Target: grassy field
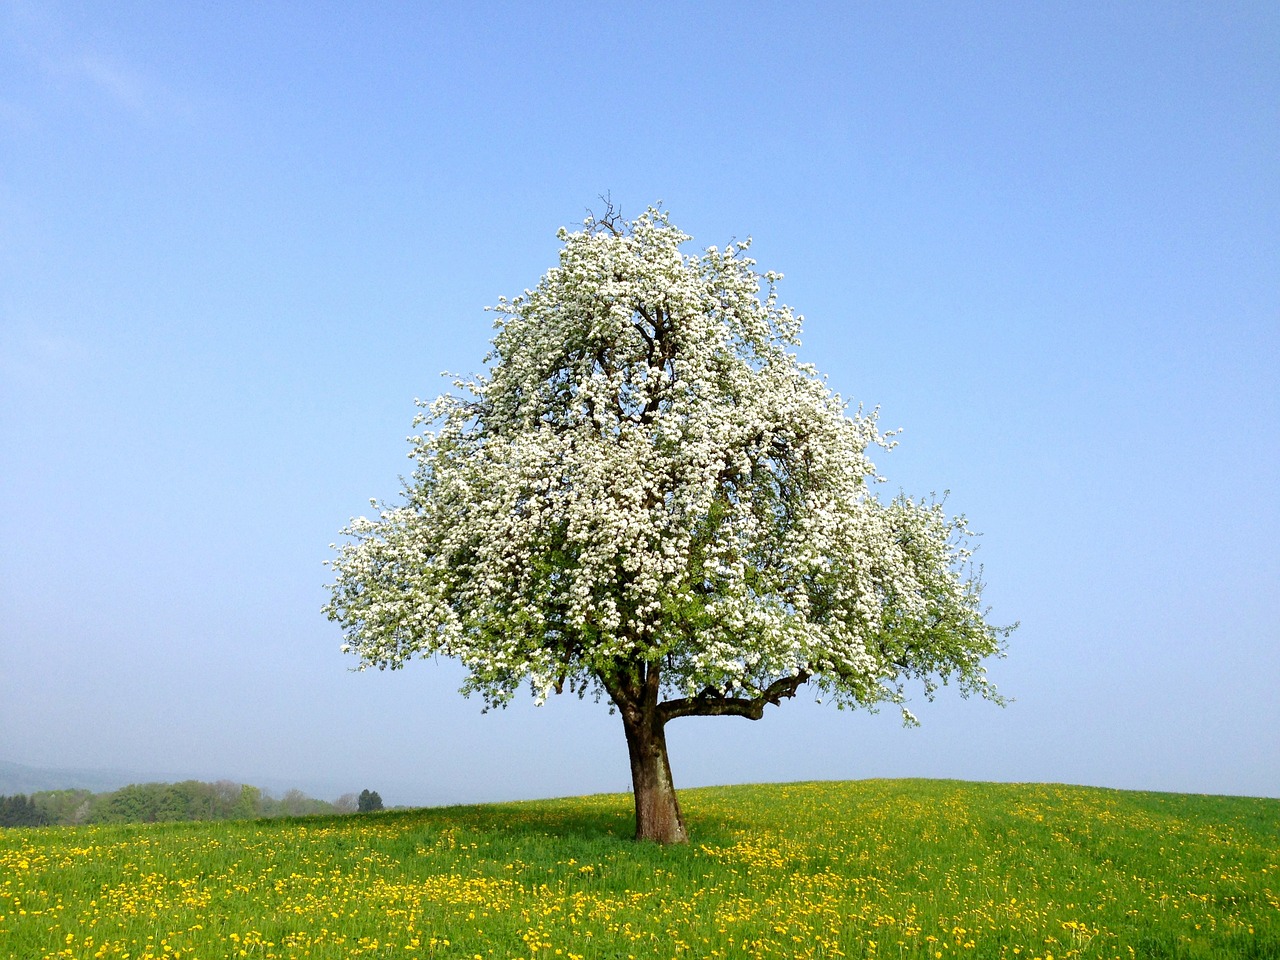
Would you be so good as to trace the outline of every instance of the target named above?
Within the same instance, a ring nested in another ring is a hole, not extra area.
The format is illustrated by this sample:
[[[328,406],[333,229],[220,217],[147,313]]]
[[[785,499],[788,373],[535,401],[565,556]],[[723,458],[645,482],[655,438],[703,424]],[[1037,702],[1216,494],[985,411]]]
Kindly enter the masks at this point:
[[[348,957],[593,958],[879,957],[884,958],[1280,958],[1280,801],[1128,792],[1048,785],[1001,785],[938,781],[863,781],[702,789],[681,794],[694,841],[685,849],[633,844],[629,795],[291,820],[0,830],[0,958],[344,958]]]

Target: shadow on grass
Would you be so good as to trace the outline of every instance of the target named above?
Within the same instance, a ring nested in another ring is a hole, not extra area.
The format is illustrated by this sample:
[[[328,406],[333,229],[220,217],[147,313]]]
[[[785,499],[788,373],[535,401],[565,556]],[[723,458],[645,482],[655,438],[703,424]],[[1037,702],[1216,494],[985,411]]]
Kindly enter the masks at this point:
[[[635,825],[633,798],[629,793],[500,803],[418,808],[305,819],[310,823],[347,829],[376,824],[396,824],[412,830],[436,833],[452,830],[492,836],[536,838],[574,843],[623,842],[634,845]],[[692,844],[732,842],[735,833],[751,827],[750,818],[726,814],[722,804],[714,812],[701,810],[696,791],[689,791],[689,796],[680,798]]]

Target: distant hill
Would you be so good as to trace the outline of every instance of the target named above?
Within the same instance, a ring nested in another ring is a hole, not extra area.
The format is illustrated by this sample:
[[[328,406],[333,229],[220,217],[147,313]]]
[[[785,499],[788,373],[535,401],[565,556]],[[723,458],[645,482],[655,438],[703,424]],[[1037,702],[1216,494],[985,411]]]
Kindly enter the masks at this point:
[[[97,793],[115,790],[132,783],[162,780],[167,778],[152,773],[111,769],[73,768],[50,768],[36,767],[0,760],[0,795],[28,794],[40,791],[68,789],[84,789]]]
[[[241,773],[237,771],[147,770],[112,768],[40,767],[0,760],[0,795],[27,794],[46,790],[83,789],[96,793],[109,792],[131,784],[152,783],[169,783],[193,780],[208,782],[230,780],[239,783],[252,783],[274,794],[282,794],[291,789],[300,789],[313,796],[334,796],[354,789],[349,783],[332,778],[305,779],[300,782],[290,779]]]

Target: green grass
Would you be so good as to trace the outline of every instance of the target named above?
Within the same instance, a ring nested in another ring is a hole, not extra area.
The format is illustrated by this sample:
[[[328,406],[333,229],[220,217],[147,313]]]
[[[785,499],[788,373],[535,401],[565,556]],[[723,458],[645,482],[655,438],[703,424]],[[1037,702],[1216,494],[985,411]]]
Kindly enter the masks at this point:
[[[511,804],[265,821],[0,830],[0,958],[304,957],[621,958],[682,957],[1085,958],[1280,958],[1280,800],[1124,792],[1054,785],[1007,785],[936,781],[868,781],[714,788],[681,793],[693,841],[682,849],[633,844],[630,796],[603,796]]]

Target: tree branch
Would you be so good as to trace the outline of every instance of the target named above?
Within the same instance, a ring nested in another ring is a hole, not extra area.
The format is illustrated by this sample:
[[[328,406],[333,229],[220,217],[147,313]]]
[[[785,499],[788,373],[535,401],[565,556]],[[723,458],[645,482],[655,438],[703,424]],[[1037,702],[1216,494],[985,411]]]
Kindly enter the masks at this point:
[[[628,225],[622,216],[620,208],[615,208],[610,194],[598,196],[606,205],[604,214],[598,218],[588,207],[587,211],[590,222],[589,228],[594,232],[594,228],[602,227],[608,230],[615,237],[622,237]]]
[[[635,310],[644,321],[654,328],[654,334],[650,334],[641,323],[632,324],[647,343],[647,358],[652,362],[657,337],[661,332],[658,326],[645,309],[643,304],[637,304]]]
[[[780,705],[781,699],[794,697],[796,692],[812,675],[808,670],[801,670],[798,674],[776,680],[757,697],[751,698],[726,696],[719,691],[709,688],[691,698],[682,698],[665,702],[658,706],[662,722],[685,716],[740,716],[753,720],[761,719],[766,704]]]

